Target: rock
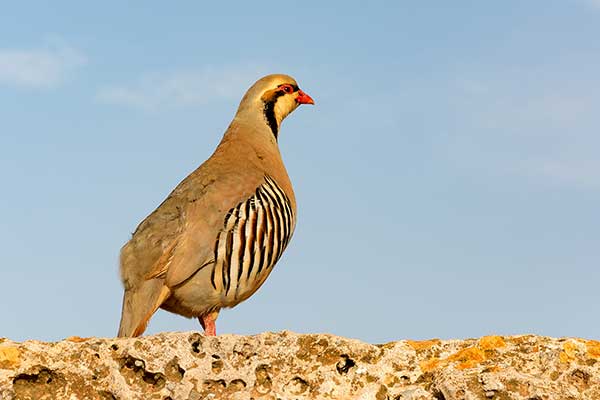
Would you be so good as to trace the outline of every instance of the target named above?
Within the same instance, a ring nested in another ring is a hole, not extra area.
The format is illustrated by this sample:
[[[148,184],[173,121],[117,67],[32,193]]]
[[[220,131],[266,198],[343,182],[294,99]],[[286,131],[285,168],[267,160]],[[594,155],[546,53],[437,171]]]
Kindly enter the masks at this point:
[[[302,335],[284,331],[250,336],[223,335],[216,337],[205,337],[198,333],[165,333],[148,337],[125,339],[82,338],[72,337],[56,343],[30,341],[19,343],[0,338],[0,400],[25,399],[158,399],[162,400],[193,399],[333,399],[416,400],[551,400],[600,399],[600,342],[573,338],[557,339],[530,335],[509,337],[489,336],[478,339],[413,341],[405,340],[379,345],[324,334]]]

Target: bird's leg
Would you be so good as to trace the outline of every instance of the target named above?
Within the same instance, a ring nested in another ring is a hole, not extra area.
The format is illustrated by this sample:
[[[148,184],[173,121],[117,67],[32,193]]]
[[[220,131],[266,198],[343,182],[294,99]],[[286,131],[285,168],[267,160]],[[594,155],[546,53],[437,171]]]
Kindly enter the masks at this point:
[[[199,317],[198,319],[205,332],[205,336],[216,336],[216,320],[218,316],[219,311],[214,311],[210,313]]]

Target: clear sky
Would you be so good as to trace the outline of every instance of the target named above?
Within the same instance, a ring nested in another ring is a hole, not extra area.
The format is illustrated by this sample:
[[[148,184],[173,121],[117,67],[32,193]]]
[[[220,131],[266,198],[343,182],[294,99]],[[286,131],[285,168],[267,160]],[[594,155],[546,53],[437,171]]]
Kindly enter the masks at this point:
[[[407,338],[461,338],[492,334],[535,334],[600,338],[600,2],[592,0],[532,1],[375,2],[241,2],[237,4],[212,2],[11,2],[4,5],[0,19],[0,338],[56,340],[70,336],[114,336],[119,320],[122,290],[118,275],[118,252],[138,223],[161,202],[174,186],[213,152],[247,87],[266,73],[291,73],[317,105],[301,107],[283,123],[279,143],[298,198],[298,225],[290,246],[264,286],[250,300],[220,314],[216,329],[222,333],[252,334],[267,331],[325,332],[376,342]],[[161,311],[152,319],[148,332],[200,329],[198,322]]]

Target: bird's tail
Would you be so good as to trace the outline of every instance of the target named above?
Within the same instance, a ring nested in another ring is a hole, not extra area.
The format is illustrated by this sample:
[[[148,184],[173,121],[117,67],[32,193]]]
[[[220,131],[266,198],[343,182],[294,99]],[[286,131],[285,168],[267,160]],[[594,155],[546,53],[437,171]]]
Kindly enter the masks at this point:
[[[118,334],[119,337],[133,337],[141,335],[144,332],[149,321],[152,316],[161,305],[170,295],[170,291],[163,283],[162,279],[152,279],[143,282],[140,286],[130,288],[125,290],[123,299],[121,319]]]

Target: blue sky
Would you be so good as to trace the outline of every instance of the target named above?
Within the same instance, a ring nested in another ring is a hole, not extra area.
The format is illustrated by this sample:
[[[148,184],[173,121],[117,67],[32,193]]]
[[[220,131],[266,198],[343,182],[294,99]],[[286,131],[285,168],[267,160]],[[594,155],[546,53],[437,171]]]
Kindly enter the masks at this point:
[[[173,187],[212,153],[246,89],[264,73],[290,73],[316,101],[316,107],[302,107],[284,122],[279,142],[298,197],[299,219],[293,242],[265,285],[249,301],[221,313],[216,329],[222,333],[252,334],[267,331],[327,332],[374,342],[411,338],[461,338],[492,334],[534,334],[599,338],[600,162],[600,2],[591,0],[483,2],[318,2],[206,5],[197,2],[151,3],[14,2],[4,6],[0,23],[0,195],[1,247],[0,335],[16,339],[58,340],[70,336],[113,336],[117,329],[122,291],[118,275],[118,251],[139,222],[160,203]],[[196,321],[158,311],[147,332],[201,329]]]

